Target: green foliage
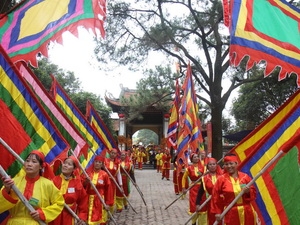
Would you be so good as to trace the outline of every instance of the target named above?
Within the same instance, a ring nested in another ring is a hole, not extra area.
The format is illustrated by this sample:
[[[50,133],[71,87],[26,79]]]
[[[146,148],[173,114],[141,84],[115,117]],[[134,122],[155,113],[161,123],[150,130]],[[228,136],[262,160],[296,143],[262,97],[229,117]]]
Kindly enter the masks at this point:
[[[171,103],[173,99],[175,79],[176,79],[175,74],[172,73],[170,67],[157,66],[155,70],[150,69],[145,71],[145,78],[141,79],[137,84],[137,89],[135,95],[131,96],[129,99],[125,98],[121,98],[122,104],[126,105],[130,105],[129,111],[125,112],[129,119],[130,120],[141,116],[141,113],[145,111],[150,106],[155,106],[155,108],[164,112],[168,112],[171,106]]]
[[[68,71],[66,72],[61,69],[56,65],[49,62],[47,58],[41,58],[38,62],[38,68],[35,68],[30,66],[34,73],[41,82],[48,92],[51,89],[52,79],[50,75],[53,75],[66,92],[68,94],[72,94],[80,91],[81,89],[80,87],[81,83],[78,78],[76,78],[73,72]]]
[[[288,79],[285,79],[279,82],[278,79],[278,71],[273,74],[259,81],[243,85],[240,89],[238,98],[233,102],[232,111],[238,126],[241,129],[253,129],[269,116],[289,98],[297,89],[295,75]]]
[[[92,104],[96,110],[99,114],[101,118],[108,128],[112,134],[114,134],[112,121],[110,118],[111,108],[108,107],[101,102],[103,102],[101,98],[95,94],[94,93],[81,91],[82,92],[75,93],[71,95],[70,96],[70,97],[75,104],[84,115],[85,115],[86,111],[86,102],[89,100]]]
[[[155,145],[159,144],[158,141],[158,135],[154,132],[148,129],[142,129],[140,130],[139,130],[136,136],[133,141],[134,141],[133,144],[139,144],[141,141],[145,147],[146,146],[150,144],[155,144]]]
[[[93,105],[108,128],[112,134],[114,134],[112,122],[110,118],[110,114],[112,111],[110,108],[103,104],[103,99],[95,94],[90,92],[86,92],[81,89],[81,84],[78,78],[76,78],[73,72],[68,71],[66,72],[59,68],[57,65],[49,63],[49,62],[45,57],[39,60],[39,68],[31,68],[36,76],[41,82],[48,92],[50,90],[52,82],[52,77],[51,79],[50,74],[54,76],[73,102],[84,116],[86,112],[86,103],[88,99]]]

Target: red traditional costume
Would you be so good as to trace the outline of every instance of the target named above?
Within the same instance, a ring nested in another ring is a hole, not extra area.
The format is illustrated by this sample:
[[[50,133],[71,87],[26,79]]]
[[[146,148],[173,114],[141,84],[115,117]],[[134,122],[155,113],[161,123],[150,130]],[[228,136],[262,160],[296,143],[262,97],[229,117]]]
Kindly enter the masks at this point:
[[[121,188],[123,186],[122,179],[120,171],[120,167],[119,163],[120,163],[119,159],[115,158],[106,158],[104,162],[106,168],[112,176],[113,177],[109,176],[111,184],[111,188],[108,190],[110,197],[110,198],[114,199],[114,204],[110,211],[113,213],[115,209],[116,197],[116,191],[117,187],[115,183],[116,181]],[[111,152],[117,153],[117,151],[116,149],[112,149]]]
[[[88,196],[82,184],[80,179],[73,177],[72,176],[69,180],[65,179],[64,175],[60,175],[55,177],[53,180],[54,185],[60,190],[63,195],[65,202],[78,216],[81,220],[86,221],[87,221],[88,211]],[[49,223],[49,225],[71,225],[75,224],[75,221],[73,217],[67,209],[64,209],[62,212],[53,222]]]
[[[214,186],[212,194],[211,212],[217,214],[221,214],[225,208],[229,205],[242,190],[252,179],[246,174],[238,171],[236,178],[232,177],[229,173],[225,172],[223,175],[218,178]],[[244,193],[242,196],[231,209],[227,213],[224,218],[224,223],[227,225],[241,225],[239,224],[248,225],[256,225],[256,213],[251,204],[251,202],[255,200],[256,196],[256,190],[253,184],[250,188],[249,193]],[[226,157],[224,157],[225,162]]]
[[[181,194],[182,194],[182,189],[183,189],[182,185],[182,181],[183,175],[185,171],[185,165],[181,165],[179,168],[177,165],[178,162],[175,160],[174,164],[173,177],[174,191],[176,195]],[[186,178],[185,184],[187,185],[183,188],[187,189],[188,187],[188,178]]]
[[[168,181],[170,177],[171,159],[171,156],[169,150],[166,150],[164,154],[162,156],[162,179],[165,178],[167,178]]]
[[[189,213],[194,213],[196,210],[196,198],[201,182],[201,178],[195,185],[194,182],[196,182],[202,175],[204,170],[203,166],[199,163],[195,163],[193,164],[188,166],[183,176],[182,182],[182,186],[185,187],[186,185],[187,178],[189,178],[193,186],[189,191]]]
[[[207,198],[212,195],[212,191],[218,177],[221,176],[222,172],[221,168],[217,165],[216,166],[216,170],[214,174],[210,173],[207,173],[202,179],[202,184],[199,189],[198,192],[196,200],[196,205],[202,205]],[[213,225],[216,219],[215,216],[215,214],[211,213],[210,206],[210,202],[208,202],[200,211],[205,212],[203,211],[207,211],[207,216],[208,223],[209,225]],[[207,158],[207,162],[209,163],[211,161],[215,163],[217,163],[217,161],[213,158]]]
[[[107,213],[105,209],[104,210],[103,205],[100,199],[95,191],[89,182],[85,182],[85,188],[87,193],[89,197],[88,208],[88,224],[91,225],[106,224],[107,220]],[[97,171],[94,171],[94,169],[89,169],[87,173],[91,181],[95,186],[97,190],[102,197],[102,198],[107,206],[113,206],[114,202],[114,198],[109,194],[109,190],[113,189],[112,188],[112,185],[108,175],[105,171],[101,170]],[[100,156],[96,156],[95,161],[97,160],[103,162],[104,158]]]
[[[130,175],[134,182],[135,181],[134,174],[134,168],[132,162],[126,157],[125,159],[120,162],[120,168],[123,186],[124,195],[127,197],[129,197],[130,191],[130,178],[127,176]],[[122,210],[124,206],[126,209],[128,204],[126,199],[120,191],[118,188],[116,191],[116,198],[117,212],[123,211]],[[127,173],[127,174],[123,171],[125,170]]]

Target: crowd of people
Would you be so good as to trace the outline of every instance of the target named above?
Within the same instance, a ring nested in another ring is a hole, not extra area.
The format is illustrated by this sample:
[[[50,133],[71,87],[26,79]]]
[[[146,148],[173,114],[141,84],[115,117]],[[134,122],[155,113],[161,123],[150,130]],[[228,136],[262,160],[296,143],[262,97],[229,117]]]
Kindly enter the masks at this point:
[[[52,225],[62,224],[67,225],[100,225],[108,224],[114,213],[120,213],[124,210],[128,209],[129,203],[128,199],[130,194],[130,182],[135,182],[134,170],[143,168],[145,153],[143,147],[138,147],[130,151],[119,151],[111,148],[107,156],[98,155],[94,157],[93,164],[85,171],[81,172],[78,160],[73,156],[66,157],[61,165],[61,174],[55,176],[45,161],[45,157],[39,150],[32,151],[24,161],[24,173],[13,178],[8,177],[2,178],[3,186],[0,192],[0,213],[9,210],[9,219],[7,224],[40,224],[40,221]],[[170,172],[173,168],[173,174],[174,193],[184,199],[187,195],[189,199],[188,212],[192,217],[190,222],[194,225],[212,225],[216,221],[220,222],[224,219],[224,224],[237,225],[241,224],[248,225],[257,225],[257,216],[251,203],[256,198],[256,190],[254,186],[247,185],[252,179],[246,174],[238,171],[238,161],[235,155],[225,155],[222,169],[218,164],[216,159],[207,156],[204,151],[189,153],[189,161],[181,161],[173,157],[169,149],[158,150],[149,154],[155,162],[153,169],[161,175],[161,179],[170,180]],[[17,187],[34,210],[29,211],[23,203],[17,197],[13,187]],[[223,218],[222,213],[241,191],[243,194],[229,210]]]
[[[155,158],[155,168],[157,173],[161,173],[161,179],[170,180],[170,175],[171,165],[173,162],[173,175],[174,193],[181,196],[182,199],[189,197],[188,213],[192,216],[191,221],[192,225],[213,225],[215,221],[220,222],[224,220],[223,224],[238,225],[242,224],[247,225],[252,225],[259,224],[257,216],[251,203],[256,199],[256,190],[253,185],[247,186],[251,179],[248,175],[238,170],[238,160],[236,156],[228,154],[224,156],[222,162],[223,166],[221,167],[215,158],[207,157],[206,151],[202,150],[196,153],[189,153],[189,160],[185,161],[177,160],[177,154],[173,158],[169,149],[156,149],[153,154]],[[221,214],[235,198],[240,192],[244,192],[242,196],[225,215],[223,219]],[[147,156],[147,151],[142,148],[137,148],[133,154],[138,155],[141,150]],[[139,170],[143,167],[138,166]]]
[[[66,157],[61,165],[61,174],[56,176],[49,164],[45,163],[45,157],[42,152],[35,150],[28,155],[24,162],[24,173],[20,172],[15,178],[5,177],[2,178],[3,186],[0,192],[0,214],[8,210],[9,214],[7,224],[31,224],[70,225],[76,224],[79,225],[103,225],[108,223],[114,213],[128,208],[127,198],[129,197],[130,191],[129,179],[126,174],[130,175],[130,179],[135,182],[133,166],[132,162],[127,152],[123,151],[119,152],[115,149],[111,149],[106,156],[98,155],[94,157],[93,165],[83,172],[79,170],[80,168],[78,159],[73,156]],[[13,186],[24,196],[22,197],[18,196]],[[29,211],[28,204],[33,208]],[[21,200],[26,199],[25,205]]]

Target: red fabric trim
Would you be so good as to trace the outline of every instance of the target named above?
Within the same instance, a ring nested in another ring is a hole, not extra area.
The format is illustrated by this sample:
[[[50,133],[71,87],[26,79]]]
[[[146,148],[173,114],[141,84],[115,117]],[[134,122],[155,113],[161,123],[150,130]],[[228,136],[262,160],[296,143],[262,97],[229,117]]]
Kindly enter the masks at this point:
[[[10,202],[10,203],[15,204],[18,202],[18,199],[11,198],[13,197],[9,195],[5,189],[2,189],[2,193],[5,199]]]

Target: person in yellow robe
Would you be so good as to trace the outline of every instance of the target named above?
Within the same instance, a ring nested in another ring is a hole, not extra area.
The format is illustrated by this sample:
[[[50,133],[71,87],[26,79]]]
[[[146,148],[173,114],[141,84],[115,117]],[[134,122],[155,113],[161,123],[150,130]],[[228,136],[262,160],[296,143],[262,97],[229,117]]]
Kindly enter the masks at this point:
[[[162,158],[163,152],[162,154],[161,150],[158,150],[158,152],[155,157],[156,161],[156,165],[157,173],[162,172]]]
[[[25,175],[21,175],[14,178],[13,179],[9,178],[2,179],[4,185],[0,192],[0,213],[9,210],[9,217],[7,225],[14,225],[12,224],[25,225],[29,224],[32,225],[39,224],[38,220],[47,223],[52,221],[62,212],[64,205],[64,199],[61,193],[50,180],[42,176],[42,172],[43,170],[45,157],[41,152],[34,150],[26,157],[24,164]],[[12,189],[12,185],[15,185],[33,207],[35,210],[31,213],[19,199]]]

